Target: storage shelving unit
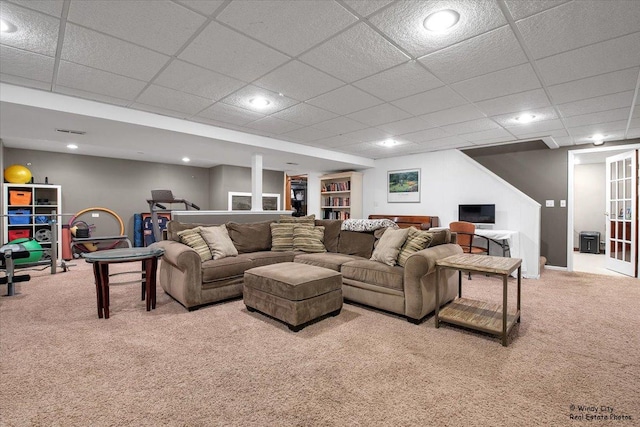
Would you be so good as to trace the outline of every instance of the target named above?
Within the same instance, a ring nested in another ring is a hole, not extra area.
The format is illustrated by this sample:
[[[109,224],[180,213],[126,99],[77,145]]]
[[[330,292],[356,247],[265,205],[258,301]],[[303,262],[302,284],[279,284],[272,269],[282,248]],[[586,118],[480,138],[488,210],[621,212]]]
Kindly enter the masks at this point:
[[[61,255],[61,240],[62,232],[61,217],[51,215],[61,213],[61,186],[44,184],[21,184],[3,183],[3,199],[2,216],[3,237],[7,242],[22,237],[35,238],[44,249],[51,249],[52,226],[56,229],[58,238],[57,253],[59,259]],[[22,197],[12,197],[12,192],[21,193]],[[8,216],[16,211],[20,211],[18,215]]]
[[[321,187],[321,215],[322,219],[338,219],[343,220],[353,218],[362,218],[362,173],[358,172],[344,172],[326,175],[320,177]]]

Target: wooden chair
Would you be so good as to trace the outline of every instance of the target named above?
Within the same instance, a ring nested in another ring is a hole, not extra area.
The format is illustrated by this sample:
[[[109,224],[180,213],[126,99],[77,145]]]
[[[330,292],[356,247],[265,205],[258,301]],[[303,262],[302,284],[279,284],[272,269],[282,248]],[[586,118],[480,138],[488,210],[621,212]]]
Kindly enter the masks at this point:
[[[450,222],[449,227],[452,233],[456,232],[456,243],[462,247],[464,253],[477,254],[482,254],[489,255],[489,239],[483,236],[475,235],[475,226],[473,223],[461,221]],[[486,247],[474,245],[475,238],[485,239],[486,243]],[[469,271],[469,279],[471,279],[471,274]]]

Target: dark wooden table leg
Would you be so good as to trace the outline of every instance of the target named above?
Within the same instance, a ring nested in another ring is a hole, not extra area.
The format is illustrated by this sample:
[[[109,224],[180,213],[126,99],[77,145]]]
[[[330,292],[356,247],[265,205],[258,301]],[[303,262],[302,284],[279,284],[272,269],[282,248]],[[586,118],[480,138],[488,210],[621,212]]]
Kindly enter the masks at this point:
[[[145,283],[145,288],[147,297],[146,300],[146,311],[150,311],[152,307],[153,298],[152,291],[152,282],[151,284],[152,276],[152,266],[154,258],[148,258],[143,261],[144,265]]]
[[[93,263],[93,269],[96,289],[97,303],[98,317],[103,319],[103,302],[102,289],[100,271],[99,263],[95,262],[97,263]]]
[[[156,309],[156,301],[157,291],[156,293],[157,285],[157,274],[158,258],[154,257],[153,256],[152,261],[151,274],[150,281],[152,300],[152,309]]]
[[[141,261],[142,266],[142,270],[141,268],[142,273],[141,288],[141,300],[144,301],[147,290],[146,289],[146,260]]]
[[[102,292],[103,296],[103,302],[104,318],[107,319],[109,318],[109,307],[110,303],[109,298],[109,270],[108,263],[102,262],[98,262],[100,271],[101,283]]]

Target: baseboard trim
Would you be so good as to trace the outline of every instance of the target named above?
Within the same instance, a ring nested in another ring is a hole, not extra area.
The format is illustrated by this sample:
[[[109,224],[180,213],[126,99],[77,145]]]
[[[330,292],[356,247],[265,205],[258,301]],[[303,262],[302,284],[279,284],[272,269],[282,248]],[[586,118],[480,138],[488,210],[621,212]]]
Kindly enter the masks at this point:
[[[555,266],[549,265],[545,265],[544,268],[546,269],[553,270],[564,271],[568,271],[568,268],[566,267]]]

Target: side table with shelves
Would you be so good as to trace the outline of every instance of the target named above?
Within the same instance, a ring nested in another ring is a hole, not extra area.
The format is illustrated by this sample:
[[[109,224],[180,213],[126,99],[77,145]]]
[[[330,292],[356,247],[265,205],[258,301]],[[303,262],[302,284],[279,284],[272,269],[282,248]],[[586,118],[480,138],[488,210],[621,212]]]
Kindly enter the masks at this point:
[[[344,172],[326,175],[320,177],[321,187],[321,219],[338,219],[343,220],[353,218],[362,218],[362,173],[358,172]]]

